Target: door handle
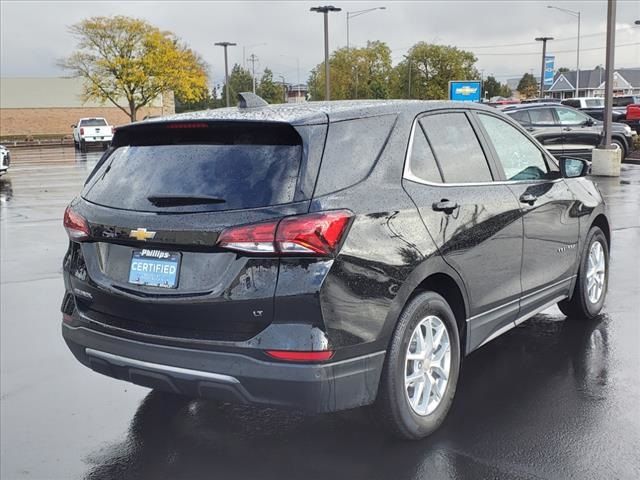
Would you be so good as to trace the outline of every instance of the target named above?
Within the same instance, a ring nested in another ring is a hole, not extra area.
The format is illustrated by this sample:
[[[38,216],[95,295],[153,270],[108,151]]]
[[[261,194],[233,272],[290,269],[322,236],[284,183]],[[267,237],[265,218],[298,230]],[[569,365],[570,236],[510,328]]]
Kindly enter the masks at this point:
[[[447,199],[443,199],[438,202],[434,202],[432,205],[432,209],[435,211],[440,211],[444,212],[448,214],[452,213],[459,205],[455,201],[451,201]]]
[[[526,129],[528,132],[532,132],[536,130],[535,129],[534,127],[526,127]]]
[[[521,195],[519,199],[521,203],[526,203],[532,206],[536,201],[537,201],[538,197],[529,193],[525,193]]]
[[[569,127],[566,127],[562,130],[567,131],[572,131],[573,129]]]

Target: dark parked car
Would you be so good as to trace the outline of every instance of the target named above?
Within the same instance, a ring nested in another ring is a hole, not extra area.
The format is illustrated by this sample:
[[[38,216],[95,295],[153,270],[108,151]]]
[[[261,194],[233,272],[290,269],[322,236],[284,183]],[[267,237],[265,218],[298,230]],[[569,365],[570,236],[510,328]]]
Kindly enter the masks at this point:
[[[224,109],[181,115],[123,126],[117,130],[110,149],[95,167],[82,192],[65,211],[64,222],[70,241],[64,261],[63,337],[78,360],[99,373],[153,388],[218,400],[329,412],[375,403],[377,418],[399,437],[416,439],[430,434],[441,424],[451,406],[463,357],[555,303],[568,315],[590,319],[601,311],[607,288],[610,231],[601,194],[585,176],[588,166],[582,159],[562,159],[559,164],[519,125],[491,107],[448,102],[362,101]]]
[[[531,104],[529,105],[514,105],[505,107],[502,111],[518,122],[555,156],[570,156],[590,160],[592,150],[601,143],[603,132],[603,123],[576,109],[568,106],[552,104]],[[628,125],[617,123],[612,123],[612,143],[620,148],[623,160],[633,148],[633,138],[634,134]]]

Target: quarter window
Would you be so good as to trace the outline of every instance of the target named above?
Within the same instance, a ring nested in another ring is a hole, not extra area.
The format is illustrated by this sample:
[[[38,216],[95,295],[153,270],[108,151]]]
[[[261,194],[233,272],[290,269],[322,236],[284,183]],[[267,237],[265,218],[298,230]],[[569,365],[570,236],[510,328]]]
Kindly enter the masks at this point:
[[[509,112],[509,115],[520,124],[527,125],[531,124],[531,122],[529,114],[527,110],[523,110],[519,111]]]
[[[510,124],[498,118],[489,115],[479,114],[479,118],[496,151],[499,160],[503,167],[507,180],[535,180],[548,178],[548,169],[542,153],[528,138]]]
[[[442,178],[437,165],[431,148],[419,123],[415,128],[412,145],[409,165],[412,174],[423,180],[435,183],[442,183]]]
[[[444,181],[448,183],[492,182],[492,176],[486,158],[474,131],[464,113],[446,113],[426,116],[419,121],[429,141]]]

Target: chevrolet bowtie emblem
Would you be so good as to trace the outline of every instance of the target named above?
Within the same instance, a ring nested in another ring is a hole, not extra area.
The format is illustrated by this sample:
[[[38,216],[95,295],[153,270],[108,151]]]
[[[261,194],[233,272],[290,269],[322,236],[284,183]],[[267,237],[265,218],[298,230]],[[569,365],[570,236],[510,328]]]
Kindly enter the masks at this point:
[[[156,232],[152,231],[147,231],[147,229],[145,228],[138,228],[135,230],[131,230],[129,236],[130,237],[137,239],[135,240],[144,241],[155,238]]]

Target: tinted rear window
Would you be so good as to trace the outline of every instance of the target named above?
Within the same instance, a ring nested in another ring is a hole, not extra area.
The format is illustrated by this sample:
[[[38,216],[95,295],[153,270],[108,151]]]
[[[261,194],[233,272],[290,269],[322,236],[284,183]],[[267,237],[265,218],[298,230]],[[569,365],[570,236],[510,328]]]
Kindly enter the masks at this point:
[[[447,113],[425,116],[420,122],[428,138],[443,176],[446,183],[460,183],[492,181],[492,176],[486,158],[473,129],[464,113]]]
[[[106,126],[107,122],[103,119],[99,118],[94,118],[96,119],[85,119],[80,121],[80,126],[88,127],[97,126],[97,127],[102,126]]]
[[[528,111],[524,110],[520,110],[522,111],[518,111],[508,112],[508,113],[512,118],[521,124],[527,125],[531,123],[530,117]]]
[[[94,172],[83,193],[84,198],[94,203],[114,208],[142,211],[195,212],[257,208],[293,202],[295,194],[302,153],[302,144],[290,144],[292,136],[284,142],[278,140],[276,132],[272,131],[275,144],[252,143],[257,139],[264,141],[264,132],[257,136],[247,132],[224,136],[226,140],[223,145],[220,137],[211,137],[212,143],[206,143],[206,130],[200,135],[186,135],[192,139],[184,143],[186,131],[165,131],[163,141],[159,136],[156,128],[150,135],[135,136],[133,132],[128,132],[128,140],[135,140],[134,144],[119,146]],[[152,145],[144,145],[145,138]]]

